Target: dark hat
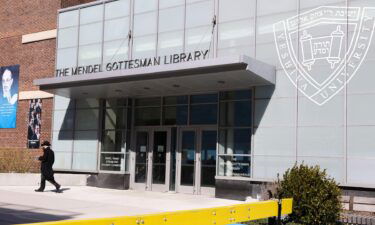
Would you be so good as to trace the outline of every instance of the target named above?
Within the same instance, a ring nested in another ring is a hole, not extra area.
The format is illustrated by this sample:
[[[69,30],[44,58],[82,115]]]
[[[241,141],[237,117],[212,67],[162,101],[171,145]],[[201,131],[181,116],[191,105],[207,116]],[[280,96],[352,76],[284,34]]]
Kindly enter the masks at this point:
[[[42,141],[44,142],[40,145],[43,146],[51,146],[50,142],[48,141]]]

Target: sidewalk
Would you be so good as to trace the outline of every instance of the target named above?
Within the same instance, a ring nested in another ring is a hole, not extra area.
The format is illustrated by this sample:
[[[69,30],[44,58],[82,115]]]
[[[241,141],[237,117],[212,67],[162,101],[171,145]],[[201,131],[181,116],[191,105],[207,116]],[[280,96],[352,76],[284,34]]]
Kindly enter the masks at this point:
[[[35,187],[3,186],[0,189],[0,225],[10,224],[40,222],[45,221],[73,219],[113,217],[171,211],[214,207],[242,203],[239,201],[220,199],[204,196],[168,193],[147,192],[128,190],[123,190],[103,189],[83,186],[77,187],[63,187],[63,193],[58,193],[51,191],[52,187],[47,187],[45,192],[41,193],[34,192]]]

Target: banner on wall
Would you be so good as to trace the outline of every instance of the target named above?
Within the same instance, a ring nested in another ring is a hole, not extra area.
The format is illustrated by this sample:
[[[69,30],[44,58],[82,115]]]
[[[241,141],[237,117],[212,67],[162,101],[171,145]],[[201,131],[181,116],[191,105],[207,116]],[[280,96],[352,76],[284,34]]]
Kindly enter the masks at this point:
[[[40,136],[41,124],[42,104],[42,100],[40,99],[34,99],[30,100],[29,108],[28,123],[28,148],[39,148],[40,146]]]
[[[0,67],[1,84],[0,101],[0,128],[16,128],[16,120],[18,100],[18,91],[19,69],[19,65],[8,66]]]

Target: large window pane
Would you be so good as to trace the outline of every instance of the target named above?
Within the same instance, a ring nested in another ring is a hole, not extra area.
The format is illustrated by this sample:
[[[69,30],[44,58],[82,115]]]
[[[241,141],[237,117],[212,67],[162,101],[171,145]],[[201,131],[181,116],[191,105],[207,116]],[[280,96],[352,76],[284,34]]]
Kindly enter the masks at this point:
[[[191,104],[204,103],[216,103],[217,101],[217,94],[207,94],[203,95],[192,95],[190,99]]]
[[[77,46],[78,42],[78,27],[69,27],[71,28],[59,29],[58,34],[58,48],[64,48]]]
[[[76,112],[75,129],[78,130],[96,130],[98,127],[98,109],[86,109],[82,110],[77,110]]]
[[[185,125],[187,124],[188,112],[188,106],[180,105],[182,106],[172,106],[164,107],[164,108],[163,117],[164,115],[163,121],[163,125]]]
[[[88,44],[97,43],[102,41],[102,23],[93,23],[95,24],[91,24],[80,26],[80,38],[79,43],[80,45],[84,45]]]
[[[134,13],[140,13],[150,11],[157,10],[158,4],[158,0],[138,0],[134,1],[135,4],[134,9]]]
[[[219,33],[218,48],[228,48],[232,47],[241,46],[254,45],[255,30],[254,25],[254,20],[241,20],[241,21],[219,24]]]
[[[89,23],[100,21],[103,19],[103,6],[101,3],[100,5],[92,6],[85,8],[81,9],[80,12],[80,24],[84,24]]]
[[[99,44],[95,44],[93,45],[81,46],[79,49],[79,59],[78,63],[80,66],[87,65],[100,64],[101,62],[101,45]]]
[[[198,50],[207,50],[209,49],[212,38],[211,31],[212,33],[212,27],[210,26],[203,26],[205,27],[201,27],[189,29],[186,30],[185,39],[185,52],[192,52]]]
[[[179,31],[177,32],[171,32],[159,34],[158,39],[158,54],[159,56],[175,54],[175,53],[179,53],[183,52],[183,39],[184,33],[183,31]]]
[[[188,96],[171,96],[167,97],[164,97],[163,102],[164,105],[175,105],[184,104],[188,104]]]
[[[175,8],[171,8],[160,10],[159,13],[159,28],[158,26],[159,33],[164,32],[171,31],[180,30],[184,29],[184,7],[173,7]]]
[[[96,131],[75,131],[74,136],[74,140],[73,144],[74,146],[74,153],[79,152],[83,153],[83,152],[87,153],[91,153],[95,154],[97,153],[98,145],[98,132]]]
[[[125,128],[126,124],[125,125],[126,121],[125,108],[107,108],[105,111],[104,129],[118,129]]]
[[[209,1],[205,1],[192,4],[188,4],[186,7],[186,27],[189,28],[197,27],[201,26],[210,25],[212,22],[213,17],[214,13],[214,1],[210,0]]]
[[[126,18],[114,19],[116,20],[105,21],[104,41],[114,40],[119,39],[127,39],[128,34],[129,30],[129,17],[124,17]]]
[[[110,19],[120,17],[128,16],[130,13],[130,0],[120,0],[118,1],[110,2],[105,4],[105,19]]]
[[[147,13],[136,15],[134,17],[134,35],[135,37],[140,36],[154,34],[157,32],[157,12],[149,12],[151,13]]]
[[[61,13],[60,12],[58,21],[59,25],[59,28],[62,28],[72,26],[78,26],[79,10],[71,10],[73,11],[69,11]]]
[[[233,0],[220,0],[219,3],[219,23],[224,22],[243,19],[247,18],[254,17],[255,11],[256,1],[254,0],[236,0],[234,3]]]
[[[141,126],[144,125],[144,126],[149,125],[149,126],[154,125],[160,125],[160,107],[149,107],[145,108],[136,108],[135,111],[135,125]]]
[[[251,111],[251,102],[249,101],[236,101],[232,102],[221,102],[220,105],[220,126],[235,126],[239,127],[244,126],[251,126],[252,116]]]
[[[221,129],[219,132],[219,154],[250,154],[251,144],[251,129]]]
[[[221,176],[245,177],[249,177],[250,175],[250,168],[251,170],[250,163],[250,157],[248,156],[219,156],[219,164],[218,175]]]
[[[123,133],[122,131],[106,130],[104,132],[103,130],[102,143],[101,152],[125,152],[124,144],[123,139]]]
[[[159,0],[159,7],[160,9],[165,8],[181,5],[184,5],[185,4],[185,0]]]
[[[217,104],[208,104],[206,105],[191,105],[190,108],[190,124],[194,125],[203,124],[216,124],[217,122]]]
[[[124,60],[128,59],[128,53],[129,49],[128,44],[128,40],[124,40],[126,39],[123,40],[107,42],[104,43],[104,52],[103,59],[104,63],[107,63],[117,61]]]
[[[252,91],[250,90],[242,90],[238,91],[232,91],[220,92],[220,100],[240,100],[249,99],[249,101],[252,97]]]
[[[161,99],[160,97],[156,97],[154,98],[146,98],[136,99],[135,102],[135,106],[160,106],[161,104]]]
[[[143,58],[152,57],[156,56],[156,39],[157,39],[156,35],[152,35],[150,36],[136,37],[133,41],[133,59],[138,58]]]
[[[71,67],[75,67],[77,64],[77,48],[73,47],[75,48],[59,49],[57,51],[57,69],[67,68]]]

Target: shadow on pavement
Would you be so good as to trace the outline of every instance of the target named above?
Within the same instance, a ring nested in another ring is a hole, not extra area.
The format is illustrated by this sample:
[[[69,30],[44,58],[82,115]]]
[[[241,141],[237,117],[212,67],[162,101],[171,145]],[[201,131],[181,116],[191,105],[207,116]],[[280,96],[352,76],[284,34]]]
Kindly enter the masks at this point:
[[[54,190],[50,190],[49,192],[61,193],[65,193],[63,192],[70,190],[70,188],[62,188],[58,191]]]
[[[33,207],[28,207],[20,205],[11,204],[7,204],[3,203],[4,204],[0,204],[0,225],[20,224],[25,223],[29,223],[44,222],[62,220],[72,219],[74,217],[79,214],[63,211],[50,210],[41,208]]]

